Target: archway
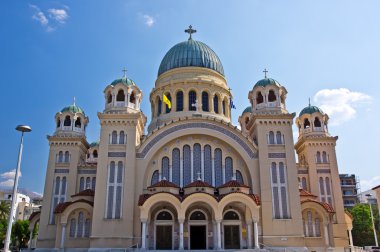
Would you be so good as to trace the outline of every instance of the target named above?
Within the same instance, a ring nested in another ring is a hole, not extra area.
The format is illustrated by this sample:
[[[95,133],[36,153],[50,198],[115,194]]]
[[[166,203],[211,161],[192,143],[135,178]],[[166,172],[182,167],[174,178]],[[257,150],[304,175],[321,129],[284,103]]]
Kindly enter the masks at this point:
[[[174,245],[173,243],[174,239],[173,240],[174,224],[174,216],[172,212],[166,209],[157,212],[154,219],[155,223],[155,232],[154,230],[155,236],[155,242],[154,240],[156,250],[169,250],[173,249]]]
[[[241,247],[241,235],[240,237],[242,227],[241,223],[241,219],[240,215],[237,211],[233,210],[229,210],[224,213],[223,219],[224,241],[224,249],[240,249]]]

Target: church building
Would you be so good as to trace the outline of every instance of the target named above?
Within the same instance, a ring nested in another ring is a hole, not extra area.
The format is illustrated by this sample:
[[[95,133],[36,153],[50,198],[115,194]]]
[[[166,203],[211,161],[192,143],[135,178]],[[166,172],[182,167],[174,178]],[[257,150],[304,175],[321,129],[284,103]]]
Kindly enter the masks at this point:
[[[190,34],[188,39],[173,46],[162,59],[154,86],[149,96],[151,115],[149,126],[146,115],[140,110],[143,95],[137,84],[127,74],[104,87],[104,110],[97,114],[101,126],[99,140],[91,143],[86,140],[86,130],[89,120],[83,109],[75,104],[65,107],[55,115],[55,132],[47,137],[50,147],[41,212],[35,213],[30,217],[30,230],[39,225],[38,236],[30,242],[30,246],[38,251],[123,251],[134,248],[145,250],[265,250],[318,251],[342,251],[351,245],[352,218],[344,210],[335,148],[338,137],[329,135],[328,124],[329,117],[319,108],[310,104],[297,115],[287,110],[286,101],[287,89],[277,81],[266,76],[247,89],[248,106],[241,114],[238,127],[231,122],[232,93],[228,85],[220,59],[208,45],[192,38],[194,31],[191,26],[185,31]],[[293,122],[298,126],[298,138],[295,144],[293,138]]]

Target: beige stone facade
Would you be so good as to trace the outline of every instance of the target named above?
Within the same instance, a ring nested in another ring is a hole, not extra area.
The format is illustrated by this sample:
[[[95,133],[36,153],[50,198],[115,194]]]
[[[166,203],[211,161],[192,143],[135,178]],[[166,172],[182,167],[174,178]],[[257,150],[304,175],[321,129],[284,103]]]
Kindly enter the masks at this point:
[[[187,50],[187,54],[175,53],[165,56],[159,75],[149,97],[152,115],[146,135],[145,130],[147,118],[140,110],[142,92],[134,82],[125,76],[111,83],[104,89],[105,109],[97,114],[101,127],[99,141],[89,144],[86,139],[85,130],[89,119],[82,110],[74,104],[57,113],[55,118],[57,128],[54,134],[48,137],[50,148],[46,177],[42,213],[31,215],[31,229],[39,222],[39,233],[35,245],[39,249],[63,249],[80,248],[84,251],[105,251],[111,249],[136,247],[149,250],[242,249],[268,248],[279,249],[287,248],[299,251],[325,251],[329,249],[341,250],[349,245],[348,231],[352,228],[350,218],[344,213],[335,148],[337,137],[330,136],[327,126],[329,117],[316,107],[308,106],[297,119],[294,113],[288,113],[286,106],[286,89],[275,80],[267,78],[259,81],[247,92],[250,105],[239,118],[240,129],[231,123],[231,103],[232,95],[216,55],[210,55],[211,49],[191,39],[172,47],[176,50]],[[299,129],[298,141],[294,144],[292,127],[294,119]],[[191,54],[201,53],[204,61],[199,62],[199,58]],[[162,101],[166,98],[171,101],[171,106]],[[192,51],[195,45],[199,47],[199,51]],[[297,164],[295,150],[299,158]]]

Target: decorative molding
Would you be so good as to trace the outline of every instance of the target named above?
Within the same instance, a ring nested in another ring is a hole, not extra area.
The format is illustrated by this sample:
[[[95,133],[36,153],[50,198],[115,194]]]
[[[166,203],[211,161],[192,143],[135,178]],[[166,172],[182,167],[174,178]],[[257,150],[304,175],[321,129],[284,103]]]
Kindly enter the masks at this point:
[[[108,152],[108,157],[126,157],[126,152]]]
[[[94,169],[90,170],[78,170],[78,174],[96,174],[96,170],[92,170]]]
[[[136,152],[136,157],[139,158],[145,158],[145,157],[152,147],[165,137],[174,132],[179,131],[177,130],[182,130],[194,128],[209,129],[217,131],[221,133],[235,141],[244,149],[250,158],[256,158],[257,155],[251,149],[246,142],[245,142],[239,137],[235,134],[228,130],[220,126],[207,123],[204,123],[199,122],[195,123],[189,123],[178,125],[175,126],[163,131],[156,136],[143,148],[141,152],[137,153]]]
[[[55,169],[55,173],[69,173],[69,169]]]
[[[317,173],[329,173],[327,174],[331,173],[331,170],[330,169],[317,169]]]
[[[286,153],[268,153],[268,158],[286,158]]]

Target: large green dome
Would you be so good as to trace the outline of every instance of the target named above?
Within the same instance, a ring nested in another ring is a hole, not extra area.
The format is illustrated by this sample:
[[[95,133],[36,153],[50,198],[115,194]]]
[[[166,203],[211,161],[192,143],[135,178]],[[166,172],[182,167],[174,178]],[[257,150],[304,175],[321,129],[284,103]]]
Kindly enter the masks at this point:
[[[166,54],[161,62],[158,73],[158,76],[172,69],[183,67],[201,67],[211,69],[219,73],[224,76],[224,72],[222,64],[219,58],[213,50],[208,46],[202,42],[189,39],[189,40],[179,43],[172,47]]]
[[[304,108],[300,113],[299,117],[300,117],[304,114],[312,114],[316,112],[318,112],[322,114],[324,114],[324,113],[319,107],[315,106],[313,106],[309,105],[309,106]]]

